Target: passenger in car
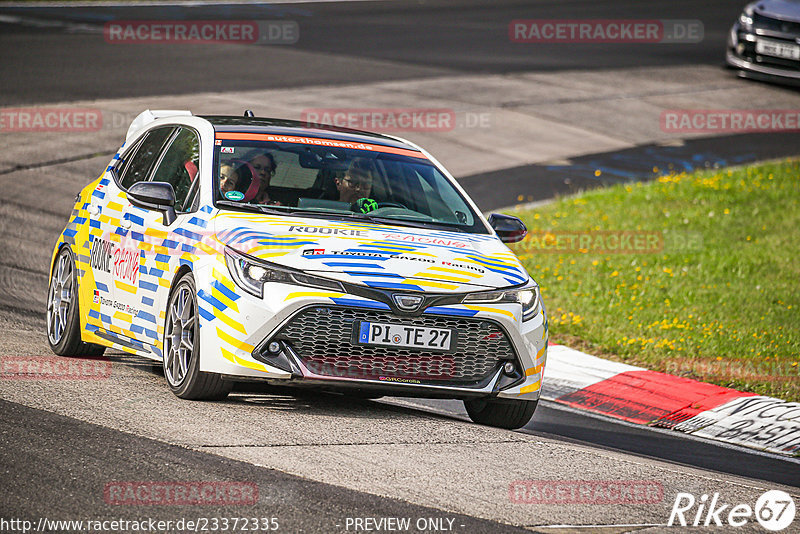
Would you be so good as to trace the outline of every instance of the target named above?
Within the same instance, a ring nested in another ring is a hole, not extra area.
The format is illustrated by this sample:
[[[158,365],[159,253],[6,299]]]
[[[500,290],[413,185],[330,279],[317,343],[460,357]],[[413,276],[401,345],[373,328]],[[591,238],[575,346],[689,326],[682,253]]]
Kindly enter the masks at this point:
[[[236,190],[239,182],[239,175],[232,165],[228,164],[222,164],[220,167],[220,190],[224,195],[224,193]]]
[[[269,184],[271,179],[275,174],[277,166],[274,156],[269,152],[257,149],[251,151],[244,155],[242,159],[250,163],[260,178],[260,187],[258,192],[255,197],[251,202],[258,204],[278,204],[280,203],[271,199],[269,193]]]
[[[249,162],[242,160],[231,160],[220,164],[220,193],[226,199],[245,202],[250,202],[254,199],[261,187],[261,182],[260,175]],[[242,194],[228,195],[235,191]]]

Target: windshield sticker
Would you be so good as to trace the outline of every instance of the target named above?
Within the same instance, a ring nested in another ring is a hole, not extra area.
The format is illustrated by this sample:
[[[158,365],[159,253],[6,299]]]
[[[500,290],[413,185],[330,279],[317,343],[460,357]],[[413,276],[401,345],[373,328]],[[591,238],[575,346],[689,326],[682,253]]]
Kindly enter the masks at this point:
[[[244,133],[231,132],[216,132],[216,140],[232,140],[261,141],[281,143],[294,143],[321,146],[325,146],[358,150],[364,150],[402,155],[422,159],[428,159],[425,155],[418,151],[379,145],[330,139],[267,134]]]
[[[224,195],[226,199],[233,201],[239,201],[243,199],[245,195],[242,192],[238,191],[229,191],[224,193]]]
[[[232,154],[235,152],[235,147],[221,147],[221,153]]]

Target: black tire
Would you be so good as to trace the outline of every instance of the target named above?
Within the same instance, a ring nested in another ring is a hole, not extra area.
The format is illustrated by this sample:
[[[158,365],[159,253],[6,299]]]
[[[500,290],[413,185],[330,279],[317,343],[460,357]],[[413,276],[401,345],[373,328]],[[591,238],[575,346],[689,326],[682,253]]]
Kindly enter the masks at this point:
[[[508,429],[515,429],[524,427],[531,419],[539,401],[520,401],[493,399],[473,399],[463,401],[467,412],[471,420],[478,424]]]
[[[69,247],[64,246],[59,252],[54,263],[48,290],[46,324],[48,343],[55,354],[62,356],[101,356],[105,350],[104,346],[81,341],[79,301],[78,297],[79,287],[74,257]]]
[[[164,374],[168,385],[174,394],[180,398],[190,400],[221,400],[227,397],[233,387],[233,382],[223,380],[219,374],[199,371],[199,325],[198,321],[196,288],[192,273],[186,273],[179,280],[172,290],[167,307],[163,348],[163,360]],[[177,349],[173,348],[178,340]],[[180,321],[180,326],[175,322]]]
[[[99,357],[103,355],[107,347],[101,345],[85,342],[84,342],[79,350],[79,354],[82,356],[95,357]]]

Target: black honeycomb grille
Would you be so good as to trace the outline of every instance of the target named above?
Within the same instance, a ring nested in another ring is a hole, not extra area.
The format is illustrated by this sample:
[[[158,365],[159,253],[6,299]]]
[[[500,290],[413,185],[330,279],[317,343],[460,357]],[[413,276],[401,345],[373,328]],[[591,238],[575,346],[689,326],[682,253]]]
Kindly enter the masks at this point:
[[[468,385],[481,383],[495,373],[503,360],[515,359],[514,350],[504,330],[496,323],[484,320],[434,315],[415,317],[396,316],[388,312],[327,306],[313,306],[302,310],[288,321],[273,337],[289,343],[307,368],[318,375],[365,379],[398,378]],[[449,328],[457,331],[455,351],[446,353],[402,348],[371,346],[351,343],[355,321],[368,321],[437,328]]]

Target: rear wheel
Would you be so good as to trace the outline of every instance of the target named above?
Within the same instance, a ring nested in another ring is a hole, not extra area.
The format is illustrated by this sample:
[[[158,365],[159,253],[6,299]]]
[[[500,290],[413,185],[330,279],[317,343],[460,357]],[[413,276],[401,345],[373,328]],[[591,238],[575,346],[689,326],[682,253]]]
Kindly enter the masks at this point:
[[[170,388],[176,396],[184,399],[197,400],[222,400],[232,391],[233,383],[222,379],[219,374],[199,371],[200,350],[199,343],[199,325],[197,313],[196,290],[192,275],[188,272],[178,282],[170,297],[167,310],[163,349],[163,358],[164,374]]]
[[[81,342],[78,297],[78,281],[74,266],[74,257],[69,247],[64,247],[59,251],[54,264],[47,299],[47,325],[48,343],[54,353],[63,356],[101,356],[106,348],[96,344]]]
[[[475,423],[507,429],[516,429],[525,426],[531,419],[539,401],[520,401],[497,399],[473,399],[463,401],[467,412],[471,420]]]

